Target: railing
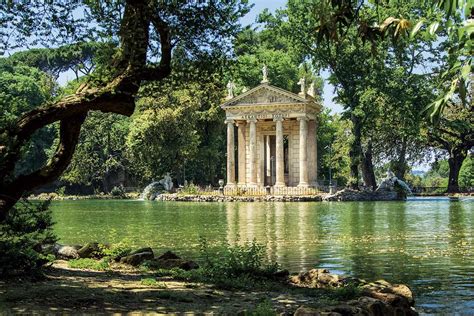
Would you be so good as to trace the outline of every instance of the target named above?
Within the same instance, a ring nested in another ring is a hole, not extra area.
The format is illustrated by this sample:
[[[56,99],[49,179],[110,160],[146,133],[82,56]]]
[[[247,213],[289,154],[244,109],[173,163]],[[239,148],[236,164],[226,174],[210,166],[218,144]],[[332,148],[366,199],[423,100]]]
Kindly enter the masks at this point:
[[[319,188],[309,187],[240,187],[230,188],[226,187],[228,188],[224,188],[224,195],[233,196],[253,196],[276,195],[316,195],[322,192]]]
[[[416,186],[412,188],[412,193],[417,194],[441,194],[446,193],[447,189],[447,187],[426,187]],[[459,190],[460,193],[473,193],[474,191],[474,187],[460,187]]]

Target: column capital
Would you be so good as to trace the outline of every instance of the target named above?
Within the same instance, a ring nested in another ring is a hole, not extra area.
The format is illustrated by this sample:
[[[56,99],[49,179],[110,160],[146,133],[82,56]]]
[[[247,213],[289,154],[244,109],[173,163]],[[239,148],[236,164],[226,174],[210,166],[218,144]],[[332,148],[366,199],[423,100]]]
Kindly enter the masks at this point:
[[[280,121],[284,121],[284,117],[281,115],[274,115],[273,117],[273,121],[275,122]]]
[[[251,117],[247,119],[246,122],[249,123],[256,123],[257,121],[258,120],[254,117]]]
[[[223,122],[226,124],[233,124],[236,122],[232,119],[227,119]]]
[[[302,117],[297,117],[297,120],[300,121],[305,120],[303,121],[307,121],[310,119],[306,116],[300,116]]]

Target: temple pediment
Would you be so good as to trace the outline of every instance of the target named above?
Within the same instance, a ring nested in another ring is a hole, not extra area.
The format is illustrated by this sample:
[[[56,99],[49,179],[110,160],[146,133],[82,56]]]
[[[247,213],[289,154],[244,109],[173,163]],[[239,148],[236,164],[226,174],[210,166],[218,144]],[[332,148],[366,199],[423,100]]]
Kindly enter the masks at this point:
[[[266,105],[300,104],[302,105],[310,103],[314,103],[314,99],[310,96],[303,97],[301,96],[268,84],[262,84],[229,100],[220,106],[224,108],[229,107],[245,106]]]

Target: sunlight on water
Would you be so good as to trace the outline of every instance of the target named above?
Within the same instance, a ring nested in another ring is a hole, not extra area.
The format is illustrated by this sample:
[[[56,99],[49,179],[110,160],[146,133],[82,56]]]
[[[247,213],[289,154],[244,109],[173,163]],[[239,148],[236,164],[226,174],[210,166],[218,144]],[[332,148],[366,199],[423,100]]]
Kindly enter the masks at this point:
[[[135,201],[62,201],[52,203],[56,223],[55,229],[62,242],[69,244],[84,243],[89,241],[112,242],[127,238],[136,246],[151,246],[158,252],[169,248],[188,257],[198,257],[199,236],[206,237],[210,243],[241,243],[255,239],[266,246],[268,259],[274,259],[293,272],[315,267],[325,267],[334,272],[352,275],[372,280],[382,278],[395,283],[406,283],[415,290],[417,308],[427,313],[452,312],[474,313],[474,198],[450,202],[447,198],[435,199],[415,199],[404,202],[285,203],[186,203]]]

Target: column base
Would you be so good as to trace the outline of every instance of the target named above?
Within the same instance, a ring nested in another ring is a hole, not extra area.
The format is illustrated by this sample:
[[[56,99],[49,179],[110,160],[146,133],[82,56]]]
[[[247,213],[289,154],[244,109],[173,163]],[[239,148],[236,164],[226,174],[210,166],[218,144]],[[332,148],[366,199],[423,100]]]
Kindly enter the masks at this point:
[[[275,183],[274,186],[276,188],[281,188],[286,187],[286,184],[284,183]]]
[[[233,189],[237,187],[238,186],[234,183],[227,183],[225,186],[226,189]]]
[[[297,186],[297,187],[302,188],[309,188],[309,184],[307,183],[299,183]]]

